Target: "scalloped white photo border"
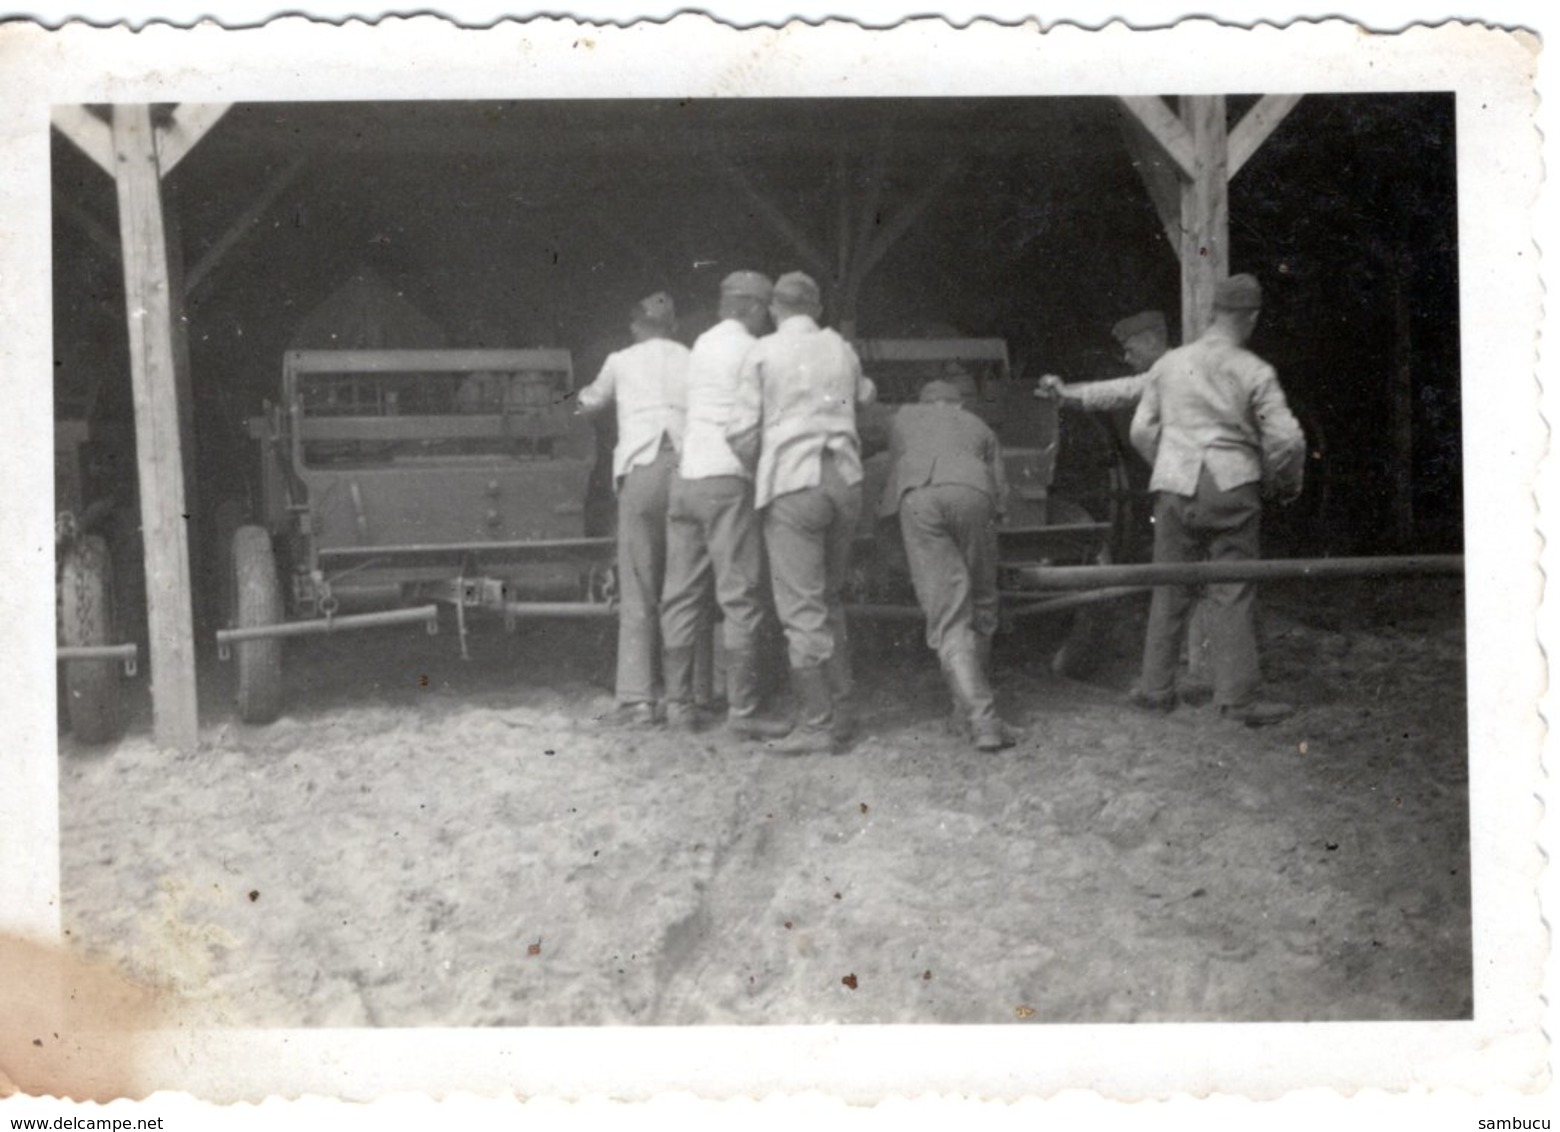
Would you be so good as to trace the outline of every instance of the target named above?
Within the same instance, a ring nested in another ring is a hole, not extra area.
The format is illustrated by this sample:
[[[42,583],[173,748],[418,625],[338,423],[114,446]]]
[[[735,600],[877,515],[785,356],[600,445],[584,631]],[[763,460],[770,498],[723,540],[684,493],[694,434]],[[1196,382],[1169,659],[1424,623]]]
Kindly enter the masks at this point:
[[[8,391],[1,448],[0,623],[7,627],[0,655],[0,932],[57,943],[60,929],[56,725],[53,701],[53,600],[49,109],[52,104],[333,99],[1115,94],[1455,90],[1457,99],[1465,472],[1475,1018],[1472,1022],[1001,1027],[868,1026],[287,1031],[179,1030],[84,1037],[83,1067],[93,1041],[131,1044],[144,1086],[219,1100],[312,1094],[363,1099],[405,1092],[647,1099],[672,1091],[727,1098],[812,1090],[857,1103],[924,1092],[1015,1099],[1082,1089],[1121,1099],[1224,1093],[1266,1098],[1305,1088],[1527,1092],[1549,1080],[1540,995],[1548,944],[1538,907],[1543,665],[1537,634],[1541,581],[1535,479],[1546,441],[1535,374],[1542,294],[1530,212],[1543,175],[1534,118],[1538,43],[1531,36],[1467,24],[1373,34],[1343,20],[1241,29],[1193,19],[1163,30],[1099,29],[912,20],[886,31],[837,22],[744,30],[688,14],[666,22],[602,27],[549,18],[467,31],[432,16],[333,26],[290,17],[254,29],[0,25],[0,369]]]

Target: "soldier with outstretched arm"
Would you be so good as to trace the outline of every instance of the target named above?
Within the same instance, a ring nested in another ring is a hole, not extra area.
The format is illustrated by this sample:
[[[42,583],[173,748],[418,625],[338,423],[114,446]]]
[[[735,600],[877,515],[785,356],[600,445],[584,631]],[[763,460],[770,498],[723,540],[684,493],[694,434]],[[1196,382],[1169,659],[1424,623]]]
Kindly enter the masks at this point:
[[[1123,448],[1129,445],[1130,415],[1141,401],[1151,368],[1168,351],[1168,328],[1163,312],[1148,309],[1117,321],[1111,329],[1123,363],[1131,371],[1126,376],[1080,383],[1067,383],[1055,375],[1043,375],[1035,394],[1040,397],[1059,396],[1065,406],[1111,414]],[[1190,703],[1204,703],[1213,695],[1208,673],[1209,642],[1204,605],[1195,599],[1188,630],[1187,660],[1189,669],[1178,685],[1179,698]],[[1058,671],[1067,671],[1071,658],[1068,651],[1076,647],[1071,637],[1054,663]]]
[[[1168,332],[1164,314],[1156,310],[1141,312],[1116,322],[1111,332],[1121,352],[1122,359],[1130,371],[1127,376],[1091,382],[1067,383],[1055,375],[1043,375],[1036,396],[1058,396],[1068,403],[1087,410],[1108,411],[1135,408],[1142,395],[1148,372],[1168,348]]]

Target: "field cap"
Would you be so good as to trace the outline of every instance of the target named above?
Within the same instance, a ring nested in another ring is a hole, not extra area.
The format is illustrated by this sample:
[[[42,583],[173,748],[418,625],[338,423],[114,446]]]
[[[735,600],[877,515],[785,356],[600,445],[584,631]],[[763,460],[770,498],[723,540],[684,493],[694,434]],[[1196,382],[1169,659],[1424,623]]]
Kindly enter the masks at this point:
[[[721,295],[726,296],[745,297],[752,298],[764,303],[769,303],[775,288],[768,277],[758,272],[745,270],[731,273],[721,283]]]
[[[670,330],[675,326],[676,319],[674,302],[666,292],[662,291],[649,296],[639,301],[633,309],[632,317],[635,322],[659,329]]]
[[[1148,310],[1130,316],[1119,321],[1112,327],[1111,334],[1119,344],[1124,345],[1132,338],[1140,334],[1151,332],[1163,340],[1168,335],[1166,319],[1162,312],[1155,310]]]
[[[791,272],[781,276],[775,283],[772,298],[774,302],[790,309],[797,310],[816,309],[821,306],[821,295],[816,282],[809,276],[801,272]]]
[[[1221,280],[1216,284],[1213,305],[1219,309],[1235,311],[1258,310],[1262,304],[1262,293],[1259,281],[1252,275],[1243,273]]]
[[[922,386],[919,395],[919,400],[924,403],[944,402],[957,404],[963,402],[963,391],[952,381],[940,379],[933,379]]]

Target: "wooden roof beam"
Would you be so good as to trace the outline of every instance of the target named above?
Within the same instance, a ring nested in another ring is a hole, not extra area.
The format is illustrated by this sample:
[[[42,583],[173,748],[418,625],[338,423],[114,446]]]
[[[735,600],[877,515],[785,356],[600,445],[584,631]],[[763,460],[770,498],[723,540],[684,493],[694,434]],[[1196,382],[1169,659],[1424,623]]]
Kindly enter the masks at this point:
[[[1232,179],[1301,100],[1301,95],[1294,94],[1278,95],[1269,94],[1262,97],[1229,133],[1228,177]]]
[[[201,104],[182,104],[174,108],[169,122],[155,127],[159,174],[165,178],[231,107],[232,103],[205,103]],[[114,146],[110,124],[82,105],[55,105],[51,111],[51,124],[79,148],[108,175],[115,176]]]
[[[1190,133],[1178,114],[1160,96],[1120,96],[1118,101],[1144,128],[1174,164],[1179,175],[1189,181],[1195,177],[1195,158],[1193,142]]]
[[[790,219],[780,207],[762,193],[738,167],[728,161],[721,161],[720,165],[727,176],[744,194],[763,219],[791,244],[808,271],[820,278],[827,278],[830,270],[829,259]]]
[[[223,257],[247,235],[254,224],[276,200],[297,178],[307,163],[307,157],[298,156],[274,177],[251,204],[206,251],[185,276],[183,294],[190,295],[218,264]]]
[[[51,125],[73,143],[101,169],[111,177],[115,174],[114,147],[110,125],[83,105],[57,105],[51,108]]]
[[[1163,228],[1168,245],[1178,256],[1181,242],[1181,179],[1172,161],[1134,114],[1124,113],[1119,118],[1120,127],[1135,169],[1143,182]]]
[[[56,210],[73,221],[80,230],[105,254],[117,261],[122,253],[118,236],[80,204],[67,196],[56,185],[52,191],[53,204]]]
[[[869,245],[856,259],[852,269],[852,282],[858,287],[882,260],[893,246],[925,213],[938,198],[946,187],[963,169],[963,164],[954,159],[943,163],[929,182],[893,216],[875,232]]]
[[[855,225],[850,246],[842,250],[842,257],[847,261],[840,278],[849,278],[852,272],[852,265],[869,255],[875,235],[882,227],[882,203],[888,177],[887,160],[888,140],[885,135],[880,141],[869,165],[864,167],[865,194],[859,200]],[[852,190],[851,186],[842,184],[841,193],[848,197]]]
[[[173,110],[171,121],[157,128],[157,154],[161,176],[166,177],[206,134],[231,108],[232,103],[194,103],[177,105]]]

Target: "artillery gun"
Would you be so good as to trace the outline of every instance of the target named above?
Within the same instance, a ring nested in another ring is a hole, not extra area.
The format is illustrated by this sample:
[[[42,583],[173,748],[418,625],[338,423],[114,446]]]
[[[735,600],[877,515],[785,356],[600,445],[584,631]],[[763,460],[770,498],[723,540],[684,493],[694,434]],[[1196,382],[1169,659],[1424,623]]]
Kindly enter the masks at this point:
[[[463,656],[466,652],[469,614],[496,614],[511,631],[522,616],[608,615],[613,588],[614,539],[585,535],[586,496],[595,458],[593,429],[573,412],[574,375],[568,350],[296,350],[284,355],[281,398],[247,426],[260,451],[259,507],[251,522],[240,505],[226,505],[216,524],[231,557],[226,571],[228,626],[217,633],[220,656],[236,659],[238,712],[246,722],[269,722],[282,707],[281,655],[285,638],[395,624],[420,623],[436,633],[441,608],[453,612]]]

